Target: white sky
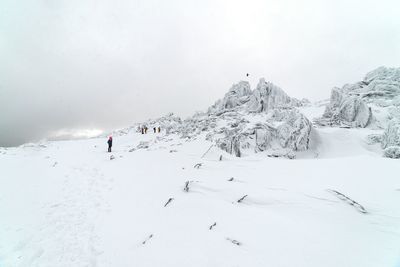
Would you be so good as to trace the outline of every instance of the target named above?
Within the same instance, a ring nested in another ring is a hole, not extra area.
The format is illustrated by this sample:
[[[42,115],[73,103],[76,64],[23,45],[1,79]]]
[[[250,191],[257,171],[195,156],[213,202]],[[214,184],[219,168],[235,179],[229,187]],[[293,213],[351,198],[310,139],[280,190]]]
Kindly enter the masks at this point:
[[[227,1],[217,0],[139,0],[0,0],[0,145],[14,145],[44,137],[59,129],[109,129],[126,126],[139,121],[173,112],[186,117],[197,110],[204,110],[225,93],[233,83],[245,78],[245,73],[250,73],[250,82],[254,88],[260,76],[280,86],[291,96],[316,100],[328,98],[332,87],[359,80],[369,71],[383,65],[400,67],[400,0],[371,1],[367,0],[285,0],[277,1],[267,0]]]

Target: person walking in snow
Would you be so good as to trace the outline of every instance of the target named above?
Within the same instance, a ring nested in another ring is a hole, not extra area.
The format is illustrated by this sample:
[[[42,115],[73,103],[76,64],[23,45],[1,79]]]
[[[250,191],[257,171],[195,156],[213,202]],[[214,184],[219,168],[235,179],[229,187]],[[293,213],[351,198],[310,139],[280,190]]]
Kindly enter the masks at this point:
[[[156,133],[156,127],[153,127],[153,132]]]
[[[110,136],[107,142],[108,144],[108,152],[111,152],[112,144],[112,136]]]
[[[161,129],[159,125],[158,129],[158,133],[160,133]]]

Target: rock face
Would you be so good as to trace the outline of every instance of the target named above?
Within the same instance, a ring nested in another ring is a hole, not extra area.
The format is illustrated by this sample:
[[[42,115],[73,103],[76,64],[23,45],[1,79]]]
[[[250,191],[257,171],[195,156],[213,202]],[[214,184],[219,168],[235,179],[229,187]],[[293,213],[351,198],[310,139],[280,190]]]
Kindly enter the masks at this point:
[[[242,81],[237,84],[233,85],[223,99],[221,104],[222,104],[220,108],[228,109],[233,108],[240,106],[248,101],[248,97],[251,93],[250,84],[246,81]]]
[[[400,121],[396,119],[393,119],[388,125],[388,127],[386,128],[382,137],[382,141],[381,144],[384,149],[388,147],[395,146],[399,146],[400,148]]]
[[[282,89],[275,85],[269,82],[267,82],[262,78],[259,82],[256,88],[250,97],[248,107],[250,111],[259,112],[267,111],[279,107],[298,107],[302,105],[300,101],[294,98],[289,97]]]
[[[367,103],[363,101],[361,97],[353,95],[349,95],[343,92],[343,89],[337,88],[333,88],[331,94],[330,102],[323,115],[323,119],[325,119],[325,123],[321,119],[322,124],[337,125],[341,126],[356,127],[360,127],[365,128],[372,120],[372,110],[368,107]]]
[[[390,146],[392,147],[387,147],[384,151],[384,157],[396,159],[400,159],[400,147],[398,146]]]
[[[372,125],[381,128],[385,128],[389,121],[393,118],[399,117],[400,113],[400,68],[391,68],[381,67],[368,73],[363,80],[354,84],[347,84],[340,88],[333,88],[330,101],[322,118],[315,122],[324,125],[328,125],[354,127],[365,127]]]
[[[251,90],[249,82],[242,81],[232,86],[222,99],[218,101],[205,112],[199,112],[183,121],[171,114],[156,120],[149,121],[141,124],[150,127],[154,125],[160,125],[169,134],[178,134],[184,141],[190,141],[201,137],[213,142],[221,149],[238,157],[254,153],[265,152],[268,156],[295,158],[295,152],[308,150],[312,125],[310,121],[295,108],[304,105],[309,105],[309,101],[305,99],[301,101],[288,96],[281,88],[261,78],[255,90]]]
[[[261,78],[256,88],[253,92],[248,82],[240,82],[232,86],[226,95],[209,108],[207,113],[199,113],[184,121],[180,130],[182,137],[190,139],[197,138],[202,132],[206,134],[207,139],[216,143],[218,147],[227,152],[239,157],[247,154],[265,152],[273,156],[282,156],[292,158],[296,157],[294,152],[308,150],[312,125],[310,121],[295,108],[309,103],[307,100],[300,101],[294,98],[289,97],[282,89],[275,85]]]

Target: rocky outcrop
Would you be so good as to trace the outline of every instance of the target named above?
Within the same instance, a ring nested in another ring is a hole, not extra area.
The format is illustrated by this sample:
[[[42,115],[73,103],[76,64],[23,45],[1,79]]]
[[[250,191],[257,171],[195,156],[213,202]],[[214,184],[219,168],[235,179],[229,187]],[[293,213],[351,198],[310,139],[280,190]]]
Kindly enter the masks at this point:
[[[191,125],[198,125],[195,127],[189,127],[191,132],[196,132],[196,128],[200,126],[209,131],[206,138],[216,143],[221,149],[239,157],[247,154],[265,152],[269,155],[294,158],[296,151],[308,150],[309,142],[312,125],[310,121],[295,108],[310,103],[306,100],[300,101],[287,95],[282,89],[275,85],[260,78],[259,83],[254,91],[250,91],[247,83],[240,82],[232,87],[222,100],[216,102],[203,116],[197,117],[195,124],[192,119]]]
[[[248,105],[248,110],[255,112],[262,112],[270,110],[274,108],[285,107],[298,107],[302,105],[302,102],[294,98],[289,97],[281,88],[277,86],[270,82],[266,82],[262,77],[259,82],[256,88],[250,97]]]
[[[210,107],[207,112],[199,112],[184,120],[171,114],[156,120],[152,120],[141,124],[149,127],[158,126],[166,130],[166,134],[177,134],[186,141],[194,140],[202,136],[208,140],[213,142],[221,149],[238,157],[253,153],[265,152],[268,156],[295,158],[295,152],[307,150],[309,146],[312,123],[295,108],[311,104],[307,99],[300,100],[290,97],[279,87],[261,78],[255,90],[251,90],[249,82],[242,81],[232,86],[223,98]]]
[[[382,141],[381,144],[384,149],[391,146],[400,146],[400,120],[394,119],[389,123],[387,128],[385,130],[382,137]]]
[[[221,108],[226,109],[234,108],[242,105],[248,101],[249,95],[250,95],[252,91],[251,91],[249,82],[245,81],[242,81],[237,84],[234,84],[228,92],[223,99],[221,104]]]
[[[360,127],[364,128],[370,124],[372,120],[372,111],[367,104],[361,97],[353,95],[350,96],[343,92],[343,90],[339,88],[333,88],[331,94],[330,101],[321,119],[317,121],[319,124],[326,125],[331,125],[353,127]]]
[[[316,120],[317,123],[323,125],[355,127],[366,127],[370,125],[379,128],[385,128],[388,123],[391,119],[400,115],[400,68],[391,68],[381,67],[368,73],[362,81],[352,84],[347,84],[340,88],[333,88],[332,91],[330,101],[322,118]]]
[[[385,149],[384,150],[383,156],[388,158],[399,159],[400,159],[400,147],[398,146],[390,146],[392,147],[388,147]]]

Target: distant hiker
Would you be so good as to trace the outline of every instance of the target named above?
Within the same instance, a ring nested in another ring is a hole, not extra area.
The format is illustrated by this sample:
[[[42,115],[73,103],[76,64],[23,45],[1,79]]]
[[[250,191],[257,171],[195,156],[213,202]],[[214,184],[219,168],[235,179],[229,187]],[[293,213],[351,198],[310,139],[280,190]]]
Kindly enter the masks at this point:
[[[141,133],[144,134],[144,127],[141,128]]]
[[[158,127],[158,133],[160,133],[161,129],[162,128]]]
[[[156,133],[156,127],[153,127],[153,132]]]
[[[110,136],[107,142],[108,144],[108,152],[111,152],[112,142],[112,136]]]
[[[249,73],[246,73],[246,77],[249,77]]]

